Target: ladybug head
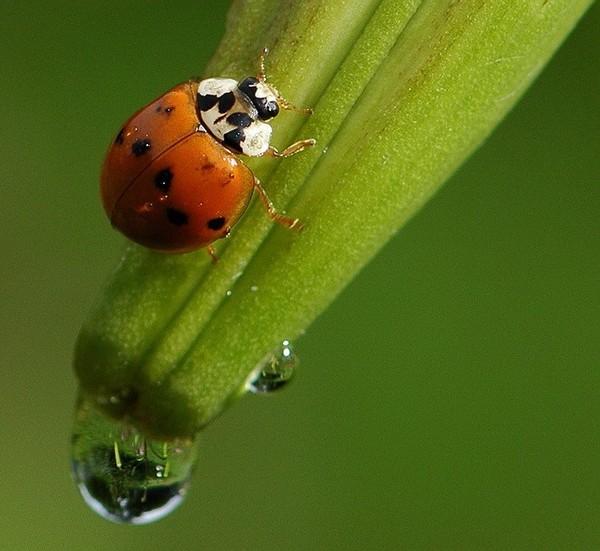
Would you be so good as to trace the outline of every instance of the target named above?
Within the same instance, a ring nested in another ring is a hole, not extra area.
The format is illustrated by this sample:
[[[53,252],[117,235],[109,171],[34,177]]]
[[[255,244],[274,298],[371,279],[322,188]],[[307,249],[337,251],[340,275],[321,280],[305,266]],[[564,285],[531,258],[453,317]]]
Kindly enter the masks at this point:
[[[239,83],[238,87],[241,92],[245,94],[257,110],[259,119],[265,121],[269,120],[277,116],[279,112],[278,95],[276,91],[265,82],[253,77],[248,77]]]

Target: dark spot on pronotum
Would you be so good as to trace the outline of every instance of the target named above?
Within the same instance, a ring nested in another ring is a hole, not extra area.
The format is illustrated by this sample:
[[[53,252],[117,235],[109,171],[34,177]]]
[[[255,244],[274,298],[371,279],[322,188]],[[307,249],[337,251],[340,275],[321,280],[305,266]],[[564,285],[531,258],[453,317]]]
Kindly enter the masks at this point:
[[[218,101],[218,97],[215,95],[209,95],[197,94],[197,105],[200,111],[208,111],[216,105]]]
[[[253,119],[246,113],[241,112],[237,112],[231,114],[226,118],[227,122],[233,126],[240,128],[247,128],[253,123]]]
[[[233,92],[227,92],[219,97],[218,105],[218,109],[220,113],[224,113],[228,111],[232,108],[235,103],[235,97]]]
[[[241,152],[241,143],[245,138],[245,134],[243,130],[237,128],[224,134],[223,141],[226,145],[239,152]]]
[[[131,149],[132,153],[137,157],[145,154],[151,147],[151,141],[148,139],[138,139],[132,144]]]
[[[166,213],[168,221],[174,225],[178,226],[182,226],[188,224],[188,216],[185,212],[172,208],[167,208]]]
[[[207,222],[207,224],[208,228],[212,230],[216,231],[220,230],[225,226],[226,220],[224,217],[219,217],[211,219]]]
[[[171,186],[171,183],[173,178],[173,174],[170,168],[165,168],[160,170],[155,174],[154,181],[155,187],[164,193],[168,193]]]
[[[122,145],[124,141],[124,136],[125,130],[123,127],[118,133],[114,140],[115,144],[120,145]]]

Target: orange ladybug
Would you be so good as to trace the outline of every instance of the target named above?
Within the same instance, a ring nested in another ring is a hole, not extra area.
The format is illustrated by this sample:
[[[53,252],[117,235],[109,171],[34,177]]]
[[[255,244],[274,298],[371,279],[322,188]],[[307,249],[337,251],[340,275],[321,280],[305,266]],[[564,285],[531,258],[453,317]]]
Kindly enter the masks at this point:
[[[297,142],[280,152],[270,145],[272,127],[266,122],[278,114],[280,108],[310,113],[310,110],[299,110],[283,100],[275,88],[267,83],[264,68],[265,49],[261,55],[259,75],[237,82],[233,79],[221,78],[188,81],[173,88],[133,115],[123,126],[110,146],[102,168],[100,183],[102,202],[113,226],[130,239],[151,249],[169,253],[183,253],[207,246],[212,255],[211,243],[226,236],[245,211],[256,189],[270,218],[288,227],[298,227],[299,220],[278,214],[258,180],[237,155],[287,157],[315,144],[311,138]]]

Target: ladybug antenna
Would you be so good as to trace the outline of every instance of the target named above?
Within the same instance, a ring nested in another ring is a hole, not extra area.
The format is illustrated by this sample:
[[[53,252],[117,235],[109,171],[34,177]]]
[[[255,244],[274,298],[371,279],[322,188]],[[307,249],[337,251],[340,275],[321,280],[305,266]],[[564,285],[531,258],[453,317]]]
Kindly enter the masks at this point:
[[[267,79],[265,67],[265,59],[269,52],[269,48],[264,47],[260,54],[259,63],[259,72],[257,76],[257,79],[268,86],[276,96],[279,107],[283,109],[309,115],[314,111],[310,108],[300,108],[292,104],[282,97],[278,90],[271,84],[267,82]]]
[[[259,68],[259,72],[256,78],[261,82],[266,83],[267,81],[266,73],[265,68],[265,60],[270,50],[266,47],[264,47],[260,55]]]

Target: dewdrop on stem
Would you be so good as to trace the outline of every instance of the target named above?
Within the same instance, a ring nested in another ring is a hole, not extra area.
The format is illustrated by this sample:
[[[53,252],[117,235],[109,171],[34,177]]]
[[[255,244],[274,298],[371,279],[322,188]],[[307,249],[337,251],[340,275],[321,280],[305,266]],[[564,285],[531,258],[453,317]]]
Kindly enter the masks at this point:
[[[128,423],[111,419],[95,408],[90,400],[80,397],[77,404],[72,439],[72,470],[75,481],[84,500],[91,509],[104,518],[119,523],[142,525],[154,522],[170,514],[183,500],[189,487],[191,475],[197,456],[197,441],[184,441],[162,442],[146,438]]]
[[[289,340],[284,340],[277,348],[270,353],[253,371],[245,384],[245,390],[251,393],[261,395],[266,395],[280,389],[290,382],[294,376],[299,363],[298,357],[293,353],[291,344]]]

